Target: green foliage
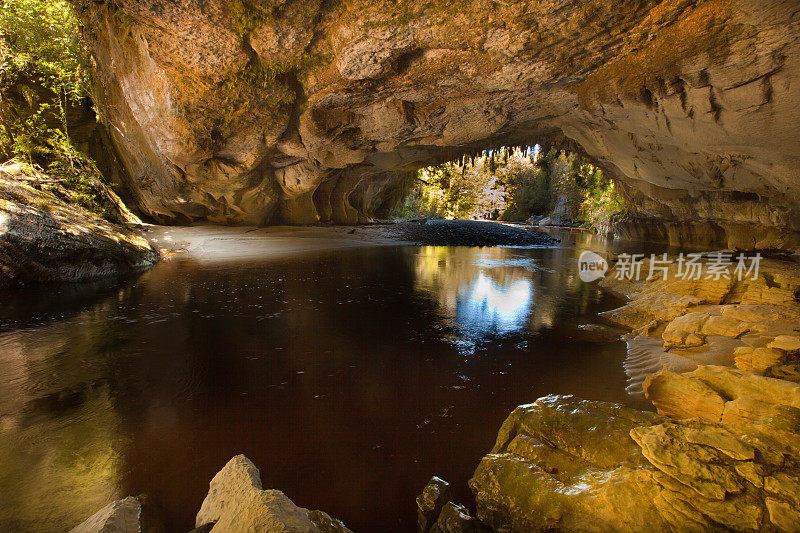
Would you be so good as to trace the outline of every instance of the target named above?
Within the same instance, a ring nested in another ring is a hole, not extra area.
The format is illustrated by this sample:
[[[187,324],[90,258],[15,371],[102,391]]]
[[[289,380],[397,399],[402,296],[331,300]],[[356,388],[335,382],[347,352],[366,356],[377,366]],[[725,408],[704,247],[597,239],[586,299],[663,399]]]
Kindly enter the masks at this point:
[[[88,87],[88,73],[86,67],[88,56],[80,37],[79,24],[71,5],[66,0],[2,0],[2,9],[0,9],[0,38],[2,39],[3,63],[11,62],[19,68],[32,72],[43,78],[43,83],[58,93],[66,93],[69,98],[77,99],[85,95]]]
[[[446,218],[498,218],[510,221],[523,221],[534,215],[548,215],[564,222],[583,222],[601,231],[607,231],[612,215],[622,209],[622,203],[614,188],[613,183],[605,177],[600,169],[586,162],[575,154],[553,149],[545,153],[538,153],[529,148],[503,148],[420,170],[414,187],[394,216],[400,218],[427,216]]]
[[[89,85],[87,64],[88,54],[80,37],[78,20],[70,4],[62,0],[3,0],[0,16],[0,50],[2,57],[0,64],[0,156],[3,160],[19,158],[42,169],[59,184],[57,188],[63,198],[106,218],[114,211],[105,198],[99,172],[94,162],[74,148],[69,137],[69,114],[83,104],[82,100],[88,95]]]
[[[601,170],[594,168],[585,184],[586,196],[580,206],[580,216],[601,233],[608,233],[611,229],[612,217],[623,209],[622,199],[616,191],[613,182],[604,176]]]
[[[505,199],[502,187],[498,182],[503,178],[497,173],[491,171],[493,154],[485,153],[468,164],[463,161],[451,162],[419,170],[417,185],[406,200],[406,210],[414,214],[438,218],[497,218],[505,207]]]
[[[100,216],[109,219],[116,215],[117,207],[108,201],[101,178],[102,177],[93,160],[75,149],[67,137],[59,131],[53,135],[48,144],[49,152],[49,163],[45,169],[48,176],[59,181],[63,188],[66,201],[75,203]]]
[[[7,157],[23,156],[30,161],[39,152],[38,147],[46,148],[56,131],[68,131],[67,112],[70,105],[76,105],[88,92],[87,54],[79,35],[78,21],[69,3],[62,0],[3,0],[3,8],[0,12],[0,50],[3,54],[0,69],[0,91],[2,98],[0,109],[0,152]]]
[[[258,3],[251,0],[228,0],[228,4],[230,9],[230,17],[233,28],[239,35],[245,35],[251,33],[259,27],[264,25],[272,20],[272,14],[259,5]]]

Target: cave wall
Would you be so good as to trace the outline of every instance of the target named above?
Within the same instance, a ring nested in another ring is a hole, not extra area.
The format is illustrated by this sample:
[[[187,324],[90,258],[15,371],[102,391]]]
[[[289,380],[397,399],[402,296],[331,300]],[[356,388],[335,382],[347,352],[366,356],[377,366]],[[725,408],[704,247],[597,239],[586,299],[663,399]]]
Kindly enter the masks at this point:
[[[131,179],[139,208],[161,222],[178,223],[201,219],[232,224],[363,222],[380,215],[412,169],[488,146],[571,140],[615,177],[633,210],[621,229],[631,235],[671,234],[676,240],[691,238],[691,231],[674,228],[711,223],[722,230],[724,241],[734,227],[738,242],[762,246],[792,246],[799,226],[797,185],[800,168],[800,7],[795,0],[633,0],[622,3],[593,0],[338,1],[304,0],[114,0],[103,3],[76,1],[93,54],[98,106]]]

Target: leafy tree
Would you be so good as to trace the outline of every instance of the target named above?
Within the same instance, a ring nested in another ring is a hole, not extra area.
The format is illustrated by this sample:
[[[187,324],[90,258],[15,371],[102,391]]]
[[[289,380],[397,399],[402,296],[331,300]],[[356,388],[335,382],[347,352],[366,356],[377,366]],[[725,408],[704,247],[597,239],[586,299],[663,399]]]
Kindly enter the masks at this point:
[[[544,153],[525,147],[504,147],[420,170],[414,187],[395,216],[407,218],[421,215],[445,218],[499,218],[511,221],[525,221],[532,215],[549,215],[566,222],[582,222],[604,232],[609,228],[611,215],[622,208],[621,200],[614,189],[613,183],[604,176],[602,171],[576,154],[551,148]]]
[[[73,118],[86,116],[91,103],[89,99],[88,53],[81,38],[79,23],[70,3],[64,0],[0,0],[2,7],[0,11],[0,162],[17,157],[46,171],[50,178],[59,183],[58,190],[68,199],[102,215],[109,217],[114,210],[109,204],[108,194],[95,163],[73,147],[70,129]]]
[[[80,101],[88,92],[87,55],[79,34],[78,22],[70,4],[62,0],[4,0],[0,16],[0,75],[1,113],[0,148],[6,157],[16,155],[26,157],[29,161],[37,155],[44,155],[64,144],[57,131],[68,136],[68,111],[71,106],[79,105]]]

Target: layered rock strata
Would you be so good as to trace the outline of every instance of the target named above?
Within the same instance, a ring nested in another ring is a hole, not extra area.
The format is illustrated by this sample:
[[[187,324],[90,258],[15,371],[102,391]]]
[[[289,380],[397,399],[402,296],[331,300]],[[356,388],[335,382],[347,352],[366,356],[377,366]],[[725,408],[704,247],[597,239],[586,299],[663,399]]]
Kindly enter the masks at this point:
[[[762,374],[796,380],[800,375],[795,341],[800,333],[800,265],[792,260],[764,259],[758,261],[758,268],[740,276],[735,270],[739,263],[731,252],[714,252],[704,256],[696,263],[701,275],[684,276],[688,267],[679,265],[676,256],[667,257],[666,271],[655,270],[650,276],[650,258],[643,259],[638,275],[627,269],[621,276],[619,264],[612,268],[600,283],[603,288],[627,298],[629,302],[618,308],[600,314],[609,323],[634,330],[627,338],[629,354],[624,366],[630,378],[629,392],[640,393],[642,383],[646,376],[664,368],[677,372],[691,371],[701,364],[733,366]],[[727,277],[707,274],[718,253],[726,254],[732,261],[727,267]],[[753,266],[752,256],[745,256],[745,269]]]
[[[656,405],[684,403],[678,419],[637,411],[614,404],[581,400],[571,397],[549,396],[517,408],[504,423],[492,452],[483,458],[470,483],[477,500],[477,519],[495,531],[779,531],[794,532],[800,527],[800,501],[797,496],[800,486],[799,409],[785,403],[775,403],[776,395],[794,404],[800,386],[771,378],[772,383],[763,387],[759,400],[744,392],[725,406],[728,417],[709,417],[703,406],[704,397],[677,385],[681,392],[675,396],[660,386]],[[729,388],[746,387],[747,377],[733,373],[724,378]],[[677,414],[674,410],[658,408],[660,413]]]

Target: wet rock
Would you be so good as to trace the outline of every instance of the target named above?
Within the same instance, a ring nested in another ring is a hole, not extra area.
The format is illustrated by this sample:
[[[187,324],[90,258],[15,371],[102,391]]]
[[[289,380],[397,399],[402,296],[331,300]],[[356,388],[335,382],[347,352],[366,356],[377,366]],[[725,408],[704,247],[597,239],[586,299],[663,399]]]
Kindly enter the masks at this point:
[[[421,533],[425,533],[429,531],[434,523],[436,522],[443,507],[449,501],[449,484],[445,481],[438,477],[433,476],[426,485],[421,494],[417,496],[416,501],[418,513],[418,528]]]
[[[627,529],[638,523],[646,523],[656,528],[664,521],[649,519],[657,516],[651,504],[639,501],[633,494],[638,490],[646,491],[651,484],[650,475],[643,470],[648,463],[628,433],[635,427],[660,421],[659,415],[633,410],[614,404],[581,400],[570,396],[546,396],[533,403],[516,408],[501,427],[496,443],[490,454],[484,457],[469,484],[476,496],[478,520],[496,530],[544,530],[552,528],[578,530]],[[630,478],[631,486],[620,484]]]
[[[725,405],[725,399],[717,392],[704,382],[663,369],[649,376],[644,380],[643,389],[646,397],[653,402],[659,413],[678,419],[700,417],[710,420],[717,421],[721,420]]]
[[[141,506],[138,500],[132,496],[125,499],[114,501],[102,509],[82,523],[71,530],[70,533],[137,533],[141,532],[139,520],[141,511]]]
[[[663,370],[647,378],[644,385],[645,395],[653,402],[659,413],[680,419],[698,418],[737,427],[742,427],[749,431],[767,432],[774,443],[776,450],[783,449],[795,455],[800,455],[800,441],[797,437],[800,427],[800,385],[792,382],[725,367],[701,366],[694,371],[682,375]]]
[[[431,529],[431,533],[482,533],[490,531],[481,524],[477,520],[470,516],[468,511],[464,506],[451,502],[447,502],[442,509],[438,519]]]
[[[641,328],[653,322],[667,322],[682,316],[691,309],[706,302],[703,298],[690,295],[682,295],[666,292],[654,292],[642,296],[638,296],[631,302],[617,309],[599,313],[600,317],[613,325],[633,329]],[[608,287],[604,283],[603,288]]]
[[[334,520],[322,512],[310,512],[306,509],[298,507],[279,490],[263,490],[258,469],[243,455],[237,455],[229,461],[221,471],[210,481],[210,489],[196,517],[196,526],[200,527],[210,523],[214,524],[212,531],[257,531],[292,532],[296,531],[313,532],[349,532],[339,520]]]
[[[793,533],[797,531],[800,523],[800,513],[796,507],[784,502],[770,498],[765,499],[770,521],[778,530],[787,533]]]
[[[634,393],[641,391],[641,384],[647,376],[663,368],[678,372],[692,371],[699,365],[731,365],[768,376],[800,382],[800,351],[794,352],[797,324],[800,320],[800,306],[786,295],[800,291],[800,265],[793,262],[768,259],[761,261],[759,275],[736,279],[683,279],[679,274],[673,257],[666,276],[649,276],[650,259],[643,260],[639,278],[619,279],[616,264],[601,283],[602,288],[630,298],[622,307],[599,314],[605,321],[633,329],[633,336],[628,338],[628,356],[624,364],[629,380],[628,390]],[[698,263],[707,268],[707,253]]]
[[[321,533],[352,533],[344,524],[342,521],[331,517],[325,512],[318,510],[313,510],[308,513],[309,518],[318,528]]]
[[[146,270],[158,261],[158,253],[142,235],[127,227],[111,223],[73,203],[66,202],[47,189],[47,177],[27,167],[18,165],[14,168],[8,167],[0,168],[0,288],[52,282],[74,282],[129,274]]]
[[[766,417],[756,422],[719,423],[701,419],[674,420],[608,403],[583,401],[570,397],[548,396],[528,405],[518,407],[504,423],[493,451],[482,460],[469,484],[476,495],[478,518],[496,531],[648,531],[661,530],[684,531],[792,531],[800,479],[796,450],[779,436],[787,434],[778,419]]]
[[[620,340],[622,334],[621,330],[598,324],[581,324],[577,326],[578,330],[577,338],[580,340],[600,344],[606,344]]]
[[[800,351],[800,336],[792,335],[780,335],[767,345],[767,348],[778,350],[785,352],[796,352]]]
[[[782,405],[800,409],[800,385],[784,380],[760,376],[753,373],[727,367],[713,366],[700,366],[694,371],[683,374],[677,374],[664,369],[648,377],[645,381],[644,389],[647,396],[661,413],[677,418],[701,417],[713,421],[721,421],[727,402],[745,398],[771,404]]]
[[[735,351],[735,363],[737,368],[763,374],[769,369],[784,362],[788,362],[789,359],[783,351],[770,348],[739,347]]]

